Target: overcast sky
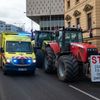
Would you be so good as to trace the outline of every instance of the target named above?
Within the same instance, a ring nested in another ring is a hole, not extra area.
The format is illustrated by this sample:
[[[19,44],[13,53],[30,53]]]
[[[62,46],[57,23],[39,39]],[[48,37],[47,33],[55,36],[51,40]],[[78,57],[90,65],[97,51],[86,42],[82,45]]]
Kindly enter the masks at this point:
[[[25,29],[29,31],[31,30],[31,20],[28,18],[27,18],[25,13],[23,12],[26,12],[26,0],[0,0],[0,20],[4,21],[9,24],[13,24],[19,26],[20,26],[24,25],[25,22],[25,28]],[[39,26],[35,23],[33,21],[33,27],[34,31],[35,29],[39,29]]]

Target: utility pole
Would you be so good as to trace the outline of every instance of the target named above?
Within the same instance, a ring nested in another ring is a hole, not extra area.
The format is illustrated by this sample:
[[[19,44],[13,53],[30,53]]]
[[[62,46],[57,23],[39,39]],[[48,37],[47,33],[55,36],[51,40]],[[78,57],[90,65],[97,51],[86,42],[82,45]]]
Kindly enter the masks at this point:
[[[31,28],[33,31],[33,21],[31,19]]]

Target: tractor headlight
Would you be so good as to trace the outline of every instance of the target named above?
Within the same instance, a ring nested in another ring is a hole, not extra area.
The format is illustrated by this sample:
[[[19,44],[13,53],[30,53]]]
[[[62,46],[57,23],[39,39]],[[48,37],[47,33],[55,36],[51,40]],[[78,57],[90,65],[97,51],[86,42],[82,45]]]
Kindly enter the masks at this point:
[[[95,51],[91,48],[89,48],[88,51]]]
[[[97,51],[97,49],[95,48],[88,48],[88,51]]]
[[[5,60],[8,62],[6,63],[10,63],[10,59]]]
[[[92,49],[89,49],[89,51],[92,51]]]
[[[94,51],[97,51],[96,47],[95,49],[94,47]]]

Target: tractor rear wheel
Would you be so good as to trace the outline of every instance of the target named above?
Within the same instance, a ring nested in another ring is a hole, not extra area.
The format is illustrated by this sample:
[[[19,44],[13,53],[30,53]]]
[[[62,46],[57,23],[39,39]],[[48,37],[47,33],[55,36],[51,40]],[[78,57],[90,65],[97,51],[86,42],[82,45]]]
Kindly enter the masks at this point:
[[[71,55],[65,55],[61,56],[58,60],[57,74],[59,79],[59,80],[64,81],[71,81],[69,82],[76,81],[78,79],[79,73],[79,68],[77,60]]]
[[[46,73],[50,73],[53,72],[53,52],[51,48],[49,47],[48,46],[45,50],[44,65],[44,70]]]

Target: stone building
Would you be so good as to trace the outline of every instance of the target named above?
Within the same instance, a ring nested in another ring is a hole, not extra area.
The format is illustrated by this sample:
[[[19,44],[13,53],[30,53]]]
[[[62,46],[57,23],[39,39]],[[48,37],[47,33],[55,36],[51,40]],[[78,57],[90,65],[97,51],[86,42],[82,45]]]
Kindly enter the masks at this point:
[[[26,16],[40,25],[40,29],[43,30],[53,30],[56,28],[54,27],[58,27],[60,28],[64,26],[64,0],[26,0]]]
[[[65,0],[64,3],[65,1],[64,6],[64,14],[65,12],[64,17],[65,27],[70,26],[80,27],[84,30],[83,31],[84,40],[87,41],[91,42],[93,44],[97,45],[97,46],[99,49],[100,51],[100,0]]]

